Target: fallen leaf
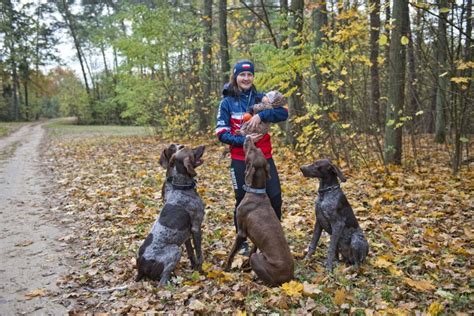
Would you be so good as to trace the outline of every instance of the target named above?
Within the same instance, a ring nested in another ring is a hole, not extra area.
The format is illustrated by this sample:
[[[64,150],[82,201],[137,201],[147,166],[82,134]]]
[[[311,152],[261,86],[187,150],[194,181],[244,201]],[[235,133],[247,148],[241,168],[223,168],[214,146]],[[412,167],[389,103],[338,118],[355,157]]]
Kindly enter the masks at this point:
[[[281,287],[288,296],[295,297],[300,297],[302,294],[304,287],[302,283],[292,280],[292,281],[282,284]]]
[[[192,310],[194,311],[203,312],[206,310],[206,305],[200,301],[196,299],[191,302],[188,307]]]
[[[346,295],[346,293],[344,288],[341,288],[337,290],[336,291],[333,299],[333,303],[336,305],[341,305],[344,303]]]
[[[26,294],[25,295],[26,299],[31,299],[35,297],[41,297],[47,295],[47,293],[46,289],[42,288],[38,288]]]
[[[410,286],[416,290],[419,291],[424,292],[432,290],[436,288],[431,282],[424,280],[413,280],[409,278],[405,278],[405,282]]]
[[[442,310],[443,312],[444,307],[443,306],[440,302],[436,301],[432,303],[431,303],[428,309],[428,314],[434,316],[438,315]]]
[[[310,284],[306,282],[304,282],[303,285],[303,295],[308,297],[316,295],[323,293],[322,292],[318,287],[318,285],[314,284]]]

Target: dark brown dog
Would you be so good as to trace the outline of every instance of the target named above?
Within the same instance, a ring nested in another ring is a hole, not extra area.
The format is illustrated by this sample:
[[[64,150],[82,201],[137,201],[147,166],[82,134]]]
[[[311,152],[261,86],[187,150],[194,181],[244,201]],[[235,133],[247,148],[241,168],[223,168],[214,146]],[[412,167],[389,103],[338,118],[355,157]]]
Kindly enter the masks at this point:
[[[292,256],[281,225],[272,207],[265,190],[266,181],[269,177],[269,169],[267,161],[260,149],[256,148],[251,138],[247,137],[244,144],[244,148],[246,155],[245,187],[246,193],[243,199],[237,209],[237,218],[238,232],[232,249],[226,263],[225,270],[229,271],[236,252],[240,249],[243,242],[248,236],[254,245],[250,255],[250,265],[260,279],[269,286],[276,286],[293,279],[294,264]],[[258,248],[261,253],[255,253]]]
[[[338,177],[344,183],[346,180],[341,171],[327,159],[321,159],[310,165],[305,165],[300,168],[304,176],[312,178],[317,177],[320,181],[315,209],[316,215],[316,221],[312,240],[309,246],[306,258],[310,258],[317,246],[323,229],[331,235],[326,266],[327,271],[331,271],[333,266],[333,261],[338,254],[341,254],[345,262],[356,266],[357,267],[364,261],[368,253],[369,246],[360,227],[352,209],[345,195],[339,185]]]

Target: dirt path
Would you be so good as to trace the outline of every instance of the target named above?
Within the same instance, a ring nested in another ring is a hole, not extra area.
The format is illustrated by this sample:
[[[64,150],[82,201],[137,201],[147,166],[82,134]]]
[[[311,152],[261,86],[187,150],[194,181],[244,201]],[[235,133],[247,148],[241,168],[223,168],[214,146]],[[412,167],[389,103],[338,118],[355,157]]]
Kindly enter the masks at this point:
[[[59,276],[67,269],[65,265],[65,245],[57,240],[68,233],[56,225],[53,217],[49,212],[48,192],[51,192],[51,183],[46,175],[41,171],[42,163],[40,154],[45,136],[45,132],[41,124],[28,124],[11,135],[0,139],[0,293],[0,315],[31,314],[67,314],[66,308],[45,295],[59,291],[55,284]]]

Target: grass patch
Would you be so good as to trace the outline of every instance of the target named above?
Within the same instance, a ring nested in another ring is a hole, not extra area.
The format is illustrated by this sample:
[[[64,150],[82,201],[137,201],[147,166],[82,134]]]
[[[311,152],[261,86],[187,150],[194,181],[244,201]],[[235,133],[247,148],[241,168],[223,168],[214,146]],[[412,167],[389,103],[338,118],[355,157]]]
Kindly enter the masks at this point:
[[[8,135],[12,133],[20,128],[26,124],[25,122],[0,122],[0,137],[3,137]]]
[[[54,137],[63,138],[89,137],[112,136],[149,136],[154,134],[153,129],[149,127],[139,126],[128,126],[106,125],[76,125],[74,119],[65,118],[54,120],[50,123],[46,124],[45,127],[49,135]]]

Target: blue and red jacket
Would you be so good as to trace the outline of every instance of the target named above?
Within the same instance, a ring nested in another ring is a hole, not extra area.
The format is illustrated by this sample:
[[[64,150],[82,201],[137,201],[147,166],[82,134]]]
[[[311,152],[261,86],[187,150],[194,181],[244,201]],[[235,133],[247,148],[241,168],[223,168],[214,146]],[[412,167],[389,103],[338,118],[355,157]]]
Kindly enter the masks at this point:
[[[224,97],[220,103],[219,110],[217,116],[217,122],[215,132],[221,142],[225,143],[230,145],[231,158],[238,160],[245,160],[245,154],[243,149],[243,145],[246,137],[241,135],[236,135],[236,131],[240,130],[242,124],[243,115],[247,112],[252,113],[252,109],[254,104],[260,103],[265,93],[259,93],[254,89],[242,92],[239,96],[229,96],[225,87],[223,92]],[[269,122],[274,123],[284,121],[288,118],[288,110],[282,106],[278,108],[263,110],[257,114],[263,122]],[[256,143],[256,147],[261,149],[264,155],[267,159],[272,157],[272,148],[270,135],[267,133]]]

